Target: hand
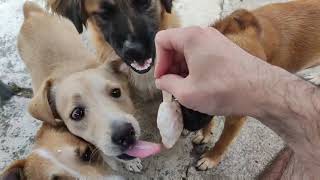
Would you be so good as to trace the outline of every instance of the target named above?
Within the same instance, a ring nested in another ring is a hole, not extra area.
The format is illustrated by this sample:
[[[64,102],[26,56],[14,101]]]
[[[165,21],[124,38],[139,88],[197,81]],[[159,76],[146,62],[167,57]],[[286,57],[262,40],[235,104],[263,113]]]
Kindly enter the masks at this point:
[[[155,73],[157,87],[174,95],[182,105],[201,112],[209,114],[222,115],[246,115],[254,117],[258,119],[275,132],[287,143],[294,152],[297,160],[290,161],[292,167],[298,167],[297,171],[292,171],[293,175],[319,177],[320,145],[320,138],[319,131],[320,123],[319,119],[320,111],[320,89],[278,67],[273,66],[257,58],[252,56],[234,44],[221,34],[212,28],[207,28],[191,27],[193,28],[173,29],[159,32],[156,37],[157,62]],[[286,176],[291,176],[289,172]]]
[[[213,28],[189,27],[191,28],[171,29],[159,32],[156,37],[157,62],[155,73],[157,87],[174,95],[183,106],[208,114],[223,115],[246,115],[250,114],[256,105],[257,98],[264,93],[263,85],[259,81],[264,79],[271,79],[265,74],[270,74],[274,67],[255,57],[250,55]]]

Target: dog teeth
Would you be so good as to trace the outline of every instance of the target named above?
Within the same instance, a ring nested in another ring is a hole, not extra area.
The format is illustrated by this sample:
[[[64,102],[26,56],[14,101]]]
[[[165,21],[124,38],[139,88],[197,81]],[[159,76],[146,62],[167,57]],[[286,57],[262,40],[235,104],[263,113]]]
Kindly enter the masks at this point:
[[[142,65],[140,65],[135,61],[132,63],[131,64],[132,67],[139,71],[142,71],[148,69],[151,65],[152,63],[152,59],[151,58],[147,60],[144,65],[140,66]]]

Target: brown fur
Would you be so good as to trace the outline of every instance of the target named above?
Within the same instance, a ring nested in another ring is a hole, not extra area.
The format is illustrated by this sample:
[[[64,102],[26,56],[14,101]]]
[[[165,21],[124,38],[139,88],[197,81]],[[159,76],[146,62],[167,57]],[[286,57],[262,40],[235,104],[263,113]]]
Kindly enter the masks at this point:
[[[138,138],[140,134],[139,124],[133,116],[135,110],[130,96],[127,77],[124,76],[117,71],[116,63],[112,62],[105,64],[98,63],[97,58],[85,48],[77,31],[73,24],[65,18],[61,18],[55,15],[48,14],[34,3],[27,1],[24,6],[24,10],[25,18],[18,37],[18,48],[20,56],[26,65],[31,75],[33,88],[35,95],[32,99],[29,106],[29,111],[32,116],[44,122],[54,126],[58,126],[65,125],[71,133],[95,145],[100,151],[102,155],[114,158],[123,153],[120,147],[118,149],[111,137],[119,131],[115,128],[112,128],[113,124],[122,124],[131,123]],[[71,116],[76,108],[81,108],[84,106],[91,109],[86,111],[81,119],[73,119]],[[115,90],[120,91],[121,96],[115,97],[111,94]]]
[[[15,161],[0,174],[0,179],[7,180],[22,180],[27,179],[38,180],[58,178],[63,179],[88,178],[98,178],[107,177],[112,175],[112,170],[103,164],[103,162],[98,153],[91,145],[69,133],[65,127],[53,127],[45,123],[38,132],[35,141],[36,143],[31,154],[24,159]],[[37,152],[40,150],[51,154],[54,159],[55,159],[69,168],[75,170],[81,177],[76,177],[58,164],[51,160],[42,156]],[[90,152],[88,154],[87,152],[89,148]],[[89,157],[82,158],[87,155]]]
[[[279,66],[291,72],[296,72],[319,64],[319,34],[318,30],[320,27],[320,3],[316,0],[303,0],[284,3],[280,3],[268,5],[253,11],[241,10],[237,10],[230,15],[215,23],[213,26],[246,51],[274,65]],[[237,135],[245,121],[244,117],[227,117],[226,124],[220,139],[212,150],[204,154],[198,163],[198,168],[202,170],[214,167],[219,163],[228,147]],[[108,59],[106,55],[112,51],[110,45],[106,42],[94,20],[89,18],[89,28],[93,33],[93,39],[99,56],[102,61]],[[129,75],[133,86],[145,93],[152,94],[156,94],[157,91],[154,85],[150,86],[150,82],[153,81],[153,71],[142,75],[129,71]],[[161,29],[166,29],[172,27],[180,27],[179,18],[173,14],[169,14],[162,10],[161,21]],[[214,124],[212,122],[198,134],[194,141],[197,143],[203,143],[207,142]],[[148,97],[155,98],[145,94],[144,97]]]
[[[294,1],[286,3],[281,3],[271,4],[252,11],[242,10],[237,10],[230,15],[215,23],[213,27],[220,31],[236,44],[251,54],[256,56],[264,60],[273,65],[283,68],[292,73],[320,64],[320,34],[318,30],[320,27],[320,2],[316,0],[302,0],[300,1]],[[245,117],[227,117],[224,130],[219,140],[216,144],[213,149],[204,154],[202,159],[198,163],[198,167],[202,170],[216,166],[220,161],[229,146],[238,133],[245,121]]]
[[[67,17],[73,21],[76,25],[76,27],[80,27],[79,26],[77,19],[82,19],[83,21],[81,23],[87,26],[96,49],[99,60],[103,62],[110,60],[110,54],[113,50],[109,43],[107,43],[97,23],[96,17],[93,15],[101,9],[100,5],[101,0],[97,0],[93,1],[89,0],[47,0],[47,5],[52,11],[56,13]],[[160,18],[160,30],[168,29],[169,28],[180,27],[180,20],[174,12],[171,12],[172,4],[172,0],[150,0],[156,8],[153,10],[161,13],[157,16],[155,16],[155,21]],[[153,70],[151,70],[145,74],[138,74],[128,69],[129,74],[129,78],[134,86],[139,90],[149,94],[149,96],[144,96],[146,97],[152,98],[160,91],[156,90],[153,78]],[[77,28],[79,32],[82,32],[82,29]],[[84,17],[82,18],[78,18],[74,19],[74,17]],[[72,15],[70,15],[70,10],[72,10]],[[126,3],[130,1],[125,1],[122,3]],[[112,2],[112,0],[107,1]]]

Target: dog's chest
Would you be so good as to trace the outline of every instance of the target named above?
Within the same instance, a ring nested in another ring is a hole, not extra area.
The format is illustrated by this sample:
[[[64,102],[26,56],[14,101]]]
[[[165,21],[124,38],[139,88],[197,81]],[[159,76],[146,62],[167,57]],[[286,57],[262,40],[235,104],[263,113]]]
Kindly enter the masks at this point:
[[[153,75],[154,73],[154,68],[147,73],[145,74],[138,74],[132,71],[129,72],[130,81],[131,85],[137,89],[137,91],[139,94],[140,98],[142,98],[145,100],[151,100],[155,98],[156,96],[160,94],[160,91],[156,88],[155,84],[155,80]]]

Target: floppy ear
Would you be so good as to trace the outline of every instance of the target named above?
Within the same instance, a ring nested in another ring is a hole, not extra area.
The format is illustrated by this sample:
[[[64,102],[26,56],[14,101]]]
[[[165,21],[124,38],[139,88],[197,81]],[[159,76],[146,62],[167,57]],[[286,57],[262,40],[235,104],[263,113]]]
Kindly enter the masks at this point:
[[[79,33],[82,33],[83,31],[83,25],[87,26],[86,25],[86,22],[88,18],[88,16],[85,9],[84,0],[48,0],[47,3],[47,7],[53,11],[53,12],[63,16],[66,17],[72,21]]]
[[[160,0],[162,5],[163,5],[164,9],[165,7],[166,12],[171,13],[172,11],[173,0]]]
[[[26,20],[30,15],[33,12],[45,13],[43,12],[45,11],[34,2],[30,1],[26,1],[23,6],[23,13]]]
[[[260,30],[261,29],[258,21],[256,17],[252,13],[247,10],[243,9],[239,9],[239,10],[234,11],[231,15],[217,22],[214,26],[217,29],[224,34],[238,33],[239,32],[246,29],[251,27],[256,29],[258,33]]]
[[[24,168],[26,163],[26,160],[19,160],[17,161],[16,161],[11,165],[2,173],[1,172],[0,179],[3,180],[22,180],[26,179],[24,172]]]
[[[29,105],[29,111],[32,116],[37,119],[48,123],[52,125],[56,125],[61,122],[55,118],[59,118],[58,115],[55,110],[55,109],[56,108],[51,106],[55,106],[54,102],[51,98],[50,92],[53,85],[53,80],[51,79],[47,79],[41,86],[35,94],[31,101]]]
[[[117,59],[115,60],[111,60],[105,63],[107,67],[107,69],[112,70],[110,71],[116,74],[121,75],[128,77],[128,76],[130,69],[121,59]]]
[[[114,52],[116,51],[111,51],[105,59],[104,57],[104,61],[100,61],[103,62],[104,67],[106,67],[108,71],[112,71],[111,72],[119,75],[123,75],[128,77],[130,69],[128,65]]]

